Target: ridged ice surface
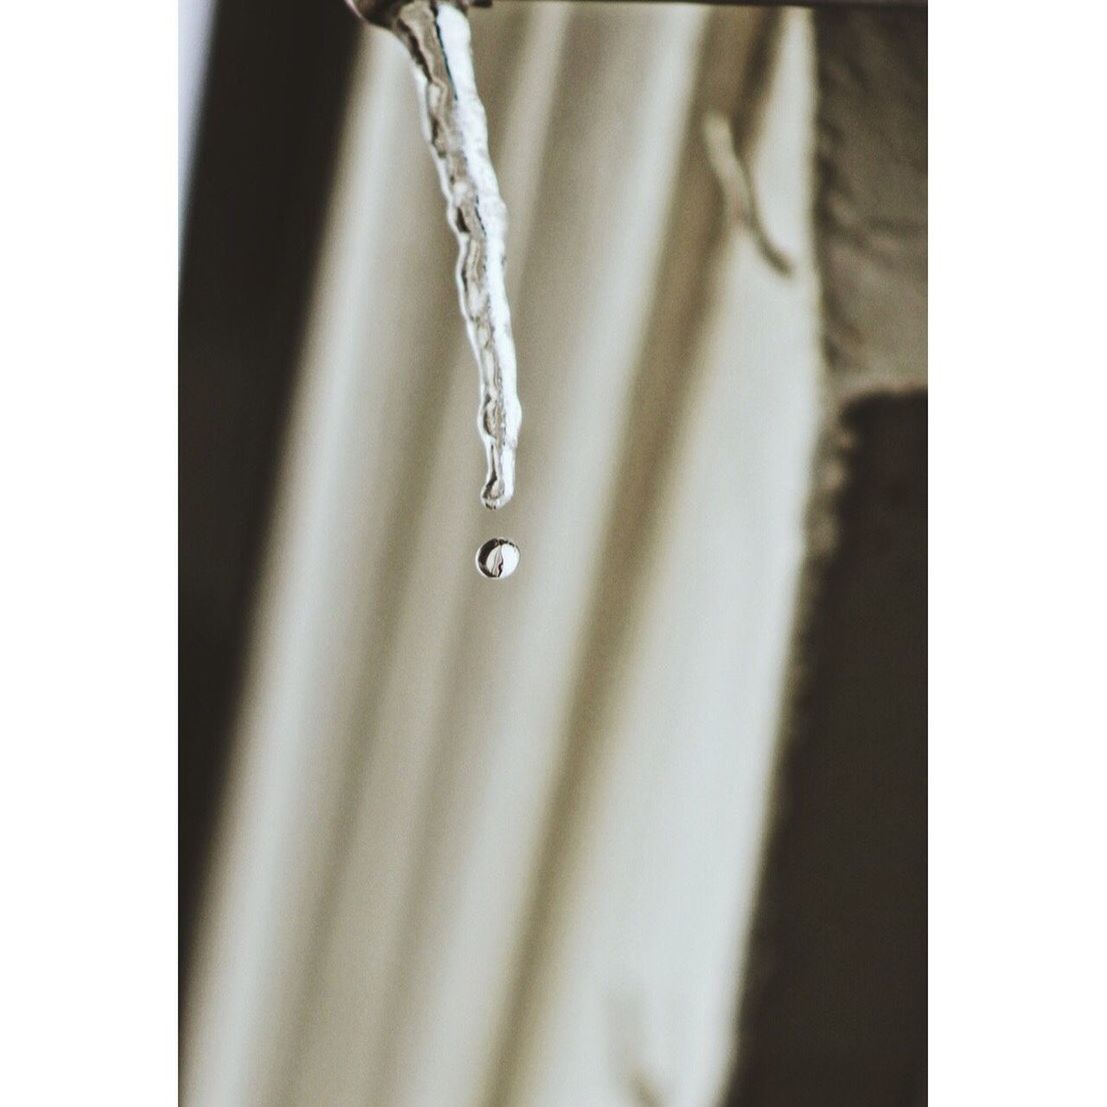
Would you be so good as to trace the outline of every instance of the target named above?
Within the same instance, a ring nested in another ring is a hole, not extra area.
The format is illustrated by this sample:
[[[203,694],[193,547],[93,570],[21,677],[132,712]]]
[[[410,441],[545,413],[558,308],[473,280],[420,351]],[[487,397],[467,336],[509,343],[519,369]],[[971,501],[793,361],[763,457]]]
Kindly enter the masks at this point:
[[[522,413],[516,389],[516,360],[505,283],[506,211],[489,154],[486,116],[476,88],[467,15],[446,0],[415,0],[398,8],[391,25],[413,59],[423,113],[424,130],[433,153],[448,208],[448,219],[460,246],[457,274],[461,308],[480,373],[479,430],[487,457],[487,478],[481,493],[482,502],[491,509],[501,508],[513,497],[515,478],[515,456]]]

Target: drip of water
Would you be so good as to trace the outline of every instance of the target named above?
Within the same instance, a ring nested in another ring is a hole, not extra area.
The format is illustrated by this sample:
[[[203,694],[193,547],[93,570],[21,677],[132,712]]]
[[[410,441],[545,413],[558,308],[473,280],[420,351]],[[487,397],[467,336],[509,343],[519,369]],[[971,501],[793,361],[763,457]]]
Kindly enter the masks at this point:
[[[503,579],[513,574],[518,565],[520,556],[518,547],[506,538],[493,538],[485,542],[479,549],[476,556],[476,565],[479,572],[488,579]]]
[[[516,361],[505,282],[505,242],[507,215],[489,154],[486,116],[476,88],[467,15],[450,0],[413,0],[398,7],[389,24],[411,55],[420,94],[425,134],[433,154],[448,207],[448,220],[460,246],[457,275],[461,309],[480,372],[478,427],[487,458],[487,477],[481,492],[481,501],[490,509],[499,509],[513,497],[515,478],[515,454],[522,415],[516,389]]]

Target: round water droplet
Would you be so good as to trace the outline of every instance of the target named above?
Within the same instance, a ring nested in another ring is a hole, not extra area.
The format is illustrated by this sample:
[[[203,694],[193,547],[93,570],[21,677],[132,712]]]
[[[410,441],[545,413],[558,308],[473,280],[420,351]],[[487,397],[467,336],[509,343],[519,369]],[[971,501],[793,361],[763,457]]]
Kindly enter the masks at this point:
[[[489,579],[502,579],[512,575],[519,563],[520,555],[518,547],[507,538],[491,538],[478,549],[476,556],[476,566],[481,575]]]

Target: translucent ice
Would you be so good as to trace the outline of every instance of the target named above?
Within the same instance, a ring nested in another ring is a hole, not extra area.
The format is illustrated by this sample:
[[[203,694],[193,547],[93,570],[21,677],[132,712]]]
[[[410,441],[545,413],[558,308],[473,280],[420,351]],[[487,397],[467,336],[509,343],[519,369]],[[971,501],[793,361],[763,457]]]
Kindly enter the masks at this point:
[[[390,25],[412,56],[423,112],[424,131],[432,151],[447,204],[449,223],[460,245],[457,275],[461,309],[480,374],[478,427],[487,457],[487,477],[480,496],[485,506],[494,510],[508,503],[514,492],[515,456],[522,413],[516,390],[516,360],[505,283],[506,212],[489,154],[486,116],[475,85],[468,17],[449,0],[414,0],[397,8]]]

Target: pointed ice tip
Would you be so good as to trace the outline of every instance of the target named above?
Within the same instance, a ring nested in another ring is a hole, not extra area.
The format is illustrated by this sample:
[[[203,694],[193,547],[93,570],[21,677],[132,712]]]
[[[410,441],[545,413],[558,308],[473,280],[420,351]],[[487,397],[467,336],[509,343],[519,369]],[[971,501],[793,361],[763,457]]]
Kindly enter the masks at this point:
[[[512,499],[513,489],[502,477],[494,476],[487,481],[481,492],[481,500],[485,507],[491,510],[497,510],[503,507]]]
[[[510,497],[503,493],[493,493],[485,490],[481,495],[481,502],[488,510],[498,510],[506,505],[509,501]]]

